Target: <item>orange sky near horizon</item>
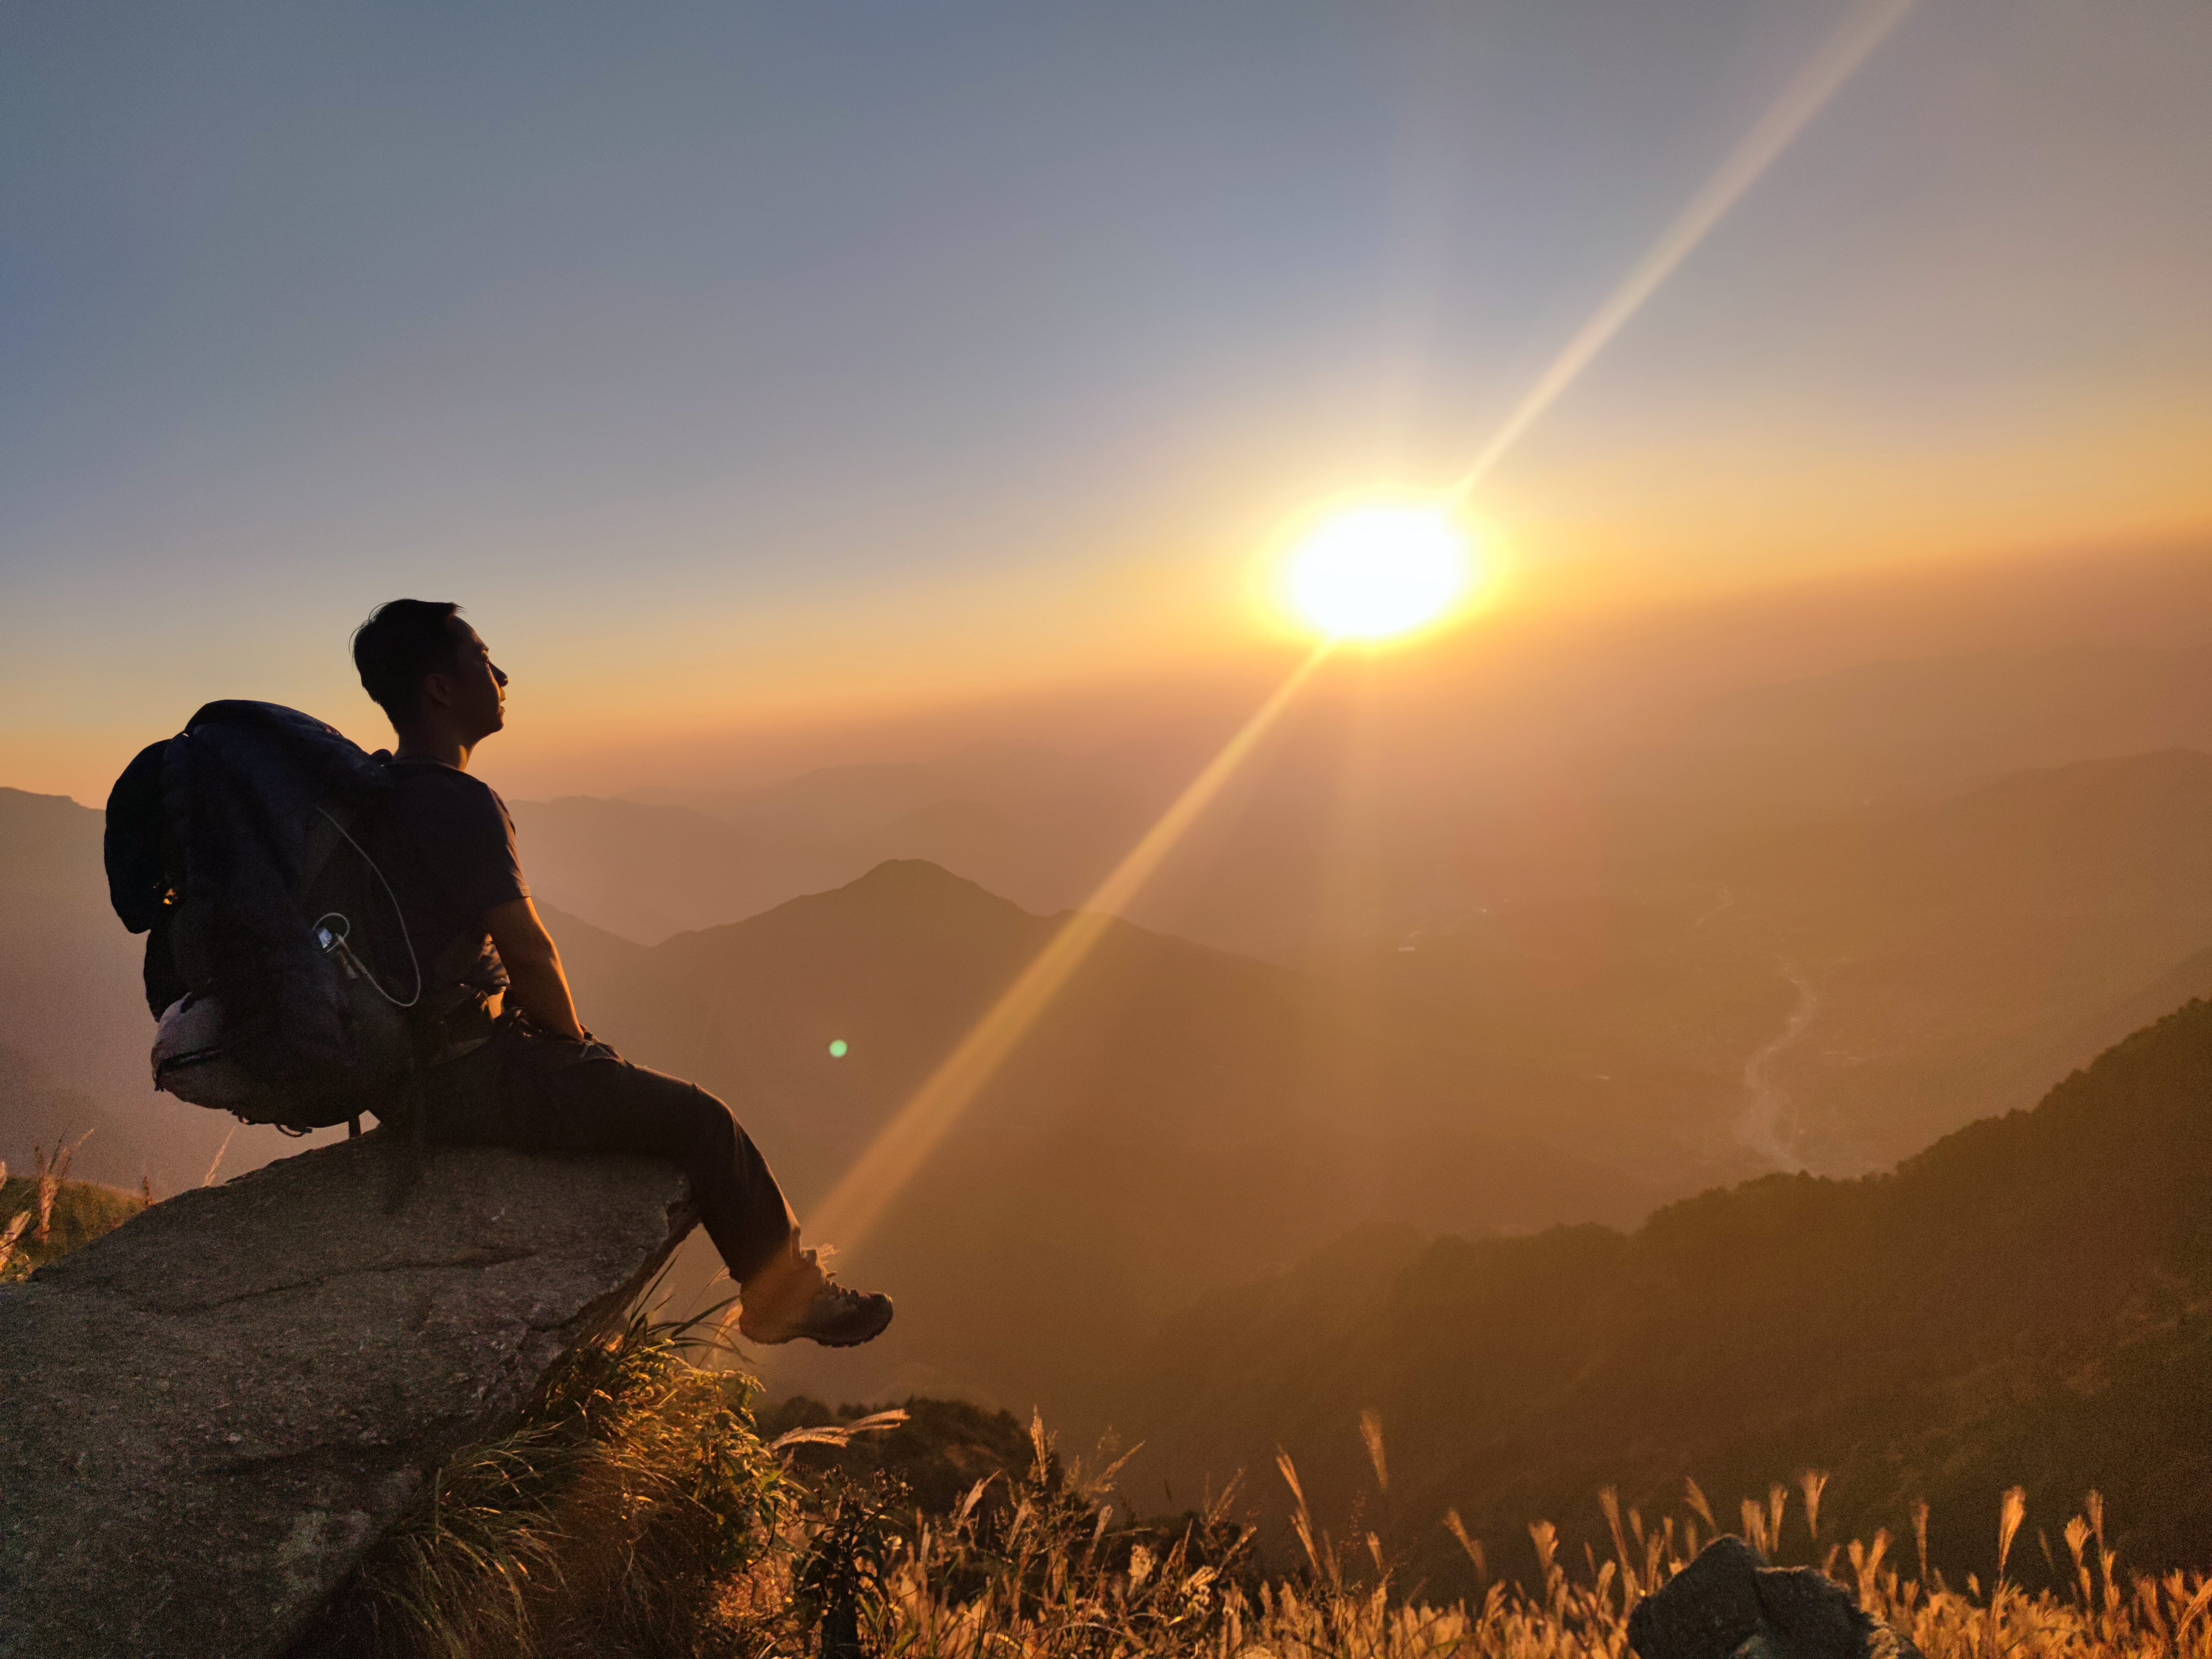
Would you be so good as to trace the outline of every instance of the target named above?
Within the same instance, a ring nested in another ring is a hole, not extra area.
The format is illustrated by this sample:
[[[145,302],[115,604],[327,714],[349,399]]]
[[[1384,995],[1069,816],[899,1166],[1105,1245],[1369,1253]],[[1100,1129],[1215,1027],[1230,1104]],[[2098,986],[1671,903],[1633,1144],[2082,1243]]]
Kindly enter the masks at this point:
[[[1709,570],[1704,581],[1642,585],[1616,580],[1601,561],[1547,587],[1510,572],[1496,600],[1455,624],[1402,647],[1350,648],[1379,665],[1380,684],[1407,719],[1454,720],[1469,707],[1577,686],[1596,704],[1626,690],[1621,721],[1656,720],[1740,685],[1784,682],[1876,659],[2061,648],[2071,643],[2179,647],[2212,639],[2212,532],[2112,547],[2049,549],[1973,557],[1838,561],[1778,574],[1766,565]],[[514,798],[754,787],[823,766],[934,758],[981,742],[1030,742],[1078,753],[1164,732],[1232,730],[1310,648],[1247,605],[1243,632],[1225,646],[1217,635],[1133,658],[1096,649],[1009,678],[1000,661],[976,673],[881,675],[856,661],[807,692],[797,677],[765,678],[757,691],[721,707],[690,695],[690,676],[712,685],[713,662],[689,663],[641,642],[629,650],[525,635],[498,653],[518,677],[509,728],[483,747],[475,769]],[[45,755],[9,732],[0,743],[0,767],[13,762],[10,785],[99,805],[122,760],[160,731],[92,732]],[[366,747],[389,744],[389,732],[347,673],[300,653],[298,683],[276,696],[324,713]],[[1558,697],[1519,716],[1534,741],[1591,730],[1603,722]],[[540,690],[544,669],[570,648],[587,667]]]

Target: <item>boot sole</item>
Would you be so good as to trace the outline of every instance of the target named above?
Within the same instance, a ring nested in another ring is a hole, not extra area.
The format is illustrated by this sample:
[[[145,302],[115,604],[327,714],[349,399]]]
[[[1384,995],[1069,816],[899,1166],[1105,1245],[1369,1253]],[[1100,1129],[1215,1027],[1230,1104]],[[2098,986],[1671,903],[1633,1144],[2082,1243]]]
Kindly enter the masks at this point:
[[[834,1327],[819,1332],[801,1328],[783,1334],[766,1334],[746,1329],[741,1318],[738,1328],[742,1337],[763,1346],[781,1346],[795,1340],[807,1340],[824,1347],[846,1348],[862,1346],[880,1335],[892,1322],[895,1310],[887,1302],[880,1320],[872,1320],[863,1328],[843,1331]]]

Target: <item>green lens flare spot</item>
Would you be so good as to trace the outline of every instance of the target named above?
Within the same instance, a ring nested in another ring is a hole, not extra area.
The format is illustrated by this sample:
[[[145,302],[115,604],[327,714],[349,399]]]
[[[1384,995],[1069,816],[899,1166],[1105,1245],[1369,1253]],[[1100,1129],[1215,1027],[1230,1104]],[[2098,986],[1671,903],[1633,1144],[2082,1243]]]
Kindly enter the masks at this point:
[[[828,1052],[832,1058],[844,1058],[848,1052],[848,1044],[843,1038],[832,1040],[828,1046]]]

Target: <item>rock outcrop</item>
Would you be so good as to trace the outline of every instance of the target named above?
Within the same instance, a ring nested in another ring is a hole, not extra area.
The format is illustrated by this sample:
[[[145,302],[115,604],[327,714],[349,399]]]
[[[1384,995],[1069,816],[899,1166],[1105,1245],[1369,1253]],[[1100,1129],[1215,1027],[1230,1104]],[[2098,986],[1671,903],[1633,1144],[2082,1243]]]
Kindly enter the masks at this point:
[[[1637,1607],[1630,1620],[1629,1641],[1639,1659],[1921,1659],[1912,1641],[1867,1616],[1850,1593],[1811,1568],[1768,1569],[1759,1554],[1739,1539],[1724,1536],[1706,1547],[1688,1567]]]
[[[659,1160],[436,1148],[411,1180],[396,1139],[372,1133],[160,1204],[23,1284],[0,1288],[0,1659],[128,1655],[133,1659],[245,1659],[280,1653],[447,1455],[502,1428],[556,1360],[622,1312],[692,1224],[683,1177]]]

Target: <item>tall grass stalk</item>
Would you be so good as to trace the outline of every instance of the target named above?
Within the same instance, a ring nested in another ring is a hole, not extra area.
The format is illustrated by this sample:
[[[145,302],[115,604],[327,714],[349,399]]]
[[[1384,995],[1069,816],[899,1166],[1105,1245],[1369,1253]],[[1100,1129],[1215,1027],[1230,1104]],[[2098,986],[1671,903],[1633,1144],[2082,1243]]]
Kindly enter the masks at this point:
[[[1107,1659],[1622,1659],[1633,1605],[1687,1564],[1680,1554],[1661,1552],[1650,1580],[1626,1560],[1603,1562],[1589,1580],[1571,1580],[1559,1559],[1556,1529],[1540,1522],[1531,1528],[1543,1577],[1540,1590],[1494,1583],[1472,1598],[1436,1601],[1392,1595],[1381,1576],[1362,1584],[1328,1567],[1273,1576],[1224,1571],[1188,1546],[1157,1556],[1140,1544],[1114,1562],[1113,1530],[1059,1529],[1036,1517],[1033,1492],[1023,1492],[1016,1529],[994,1539],[976,1535],[965,1522],[921,1532],[889,1552],[877,1601],[857,1623],[860,1650],[886,1659],[994,1659],[1011,1655]],[[2118,1598],[2006,1589],[1987,1600],[1903,1577],[1887,1564],[1889,1539],[1884,1533],[1838,1548],[1862,1606],[1880,1626],[1912,1640],[1928,1659],[2212,1659],[2212,1580],[2200,1572],[2141,1579]],[[1215,1514],[1202,1522],[1218,1540],[1232,1523]],[[1045,1590],[1022,1596],[1010,1589],[1018,1577]],[[1771,1509],[1760,1504],[1760,1525],[1773,1528]],[[1466,1540],[1469,1560],[1480,1562],[1479,1547]]]
[[[147,1206],[137,1194],[66,1178],[74,1145],[65,1142],[51,1155],[38,1148],[36,1176],[9,1177],[4,1163],[0,1163],[0,1282],[18,1279],[95,1239]]]

